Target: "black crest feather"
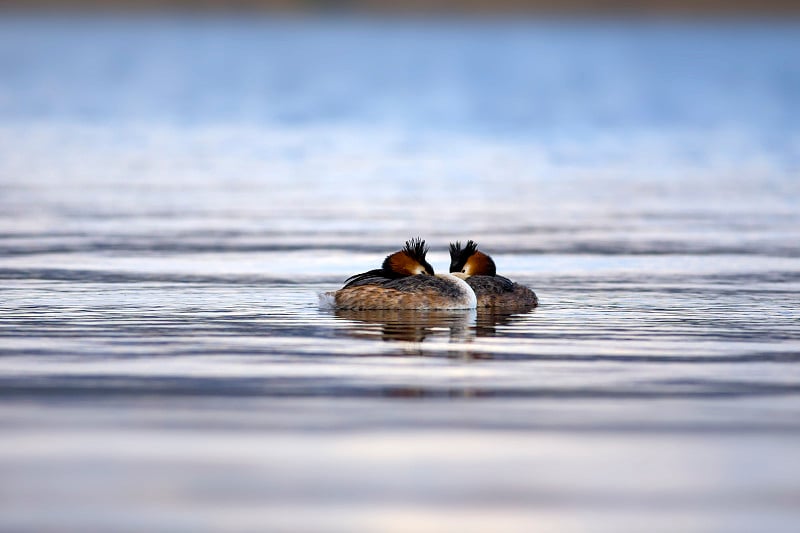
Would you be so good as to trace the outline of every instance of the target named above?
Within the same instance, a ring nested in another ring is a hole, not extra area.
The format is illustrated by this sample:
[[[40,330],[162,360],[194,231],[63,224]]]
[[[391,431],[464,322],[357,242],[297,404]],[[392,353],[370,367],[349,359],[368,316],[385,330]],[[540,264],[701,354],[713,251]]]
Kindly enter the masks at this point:
[[[424,265],[426,262],[426,255],[429,249],[424,240],[418,237],[405,241],[405,245],[402,251],[415,260]]]
[[[460,240],[450,244],[450,258],[451,256],[450,272],[458,272],[462,270],[470,256],[476,252],[477,248],[477,243],[469,239],[463,249]]]

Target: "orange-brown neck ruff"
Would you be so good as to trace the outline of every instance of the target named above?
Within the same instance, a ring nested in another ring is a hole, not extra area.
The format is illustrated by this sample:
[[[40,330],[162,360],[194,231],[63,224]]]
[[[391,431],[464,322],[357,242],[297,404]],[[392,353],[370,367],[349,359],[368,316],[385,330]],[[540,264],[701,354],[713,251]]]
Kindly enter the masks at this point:
[[[415,259],[406,254],[404,251],[399,251],[387,257],[383,265],[384,270],[387,270],[399,276],[410,276],[418,274],[425,273],[425,266]]]
[[[479,275],[496,276],[496,266],[491,257],[479,251],[477,251],[468,258],[464,269],[468,275]]]

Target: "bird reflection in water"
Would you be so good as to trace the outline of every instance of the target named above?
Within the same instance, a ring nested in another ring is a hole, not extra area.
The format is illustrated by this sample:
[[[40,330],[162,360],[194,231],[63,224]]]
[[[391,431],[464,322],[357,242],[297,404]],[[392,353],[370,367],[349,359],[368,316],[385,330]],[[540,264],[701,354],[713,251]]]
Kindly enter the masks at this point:
[[[498,335],[497,326],[502,326],[509,325],[518,320],[524,315],[532,312],[537,307],[534,305],[526,305],[511,309],[482,309],[477,312],[475,327],[475,333],[477,337],[493,337]]]
[[[448,339],[452,341],[467,341],[474,337],[474,330],[469,327],[476,323],[476,310],[349,310],[339,309],[334,312],[336,317],[350,321],[349,327],[344,330],[350,337],[372,339],[379,337],[385,341],[421,342],[429,338]]]
[[[347,310],[341,309],[333,311],[336,317],[351,322],[343,330],[348,336],[364,339],[380,338],[385,341],[422,342],[426,340],[447,340],[451,342],[468,342],[476,337],[497,336],[497,326],[507,325],[513,322],[515,318],[532,311],[534,307],[530,307],[511,310],[402,310]]]

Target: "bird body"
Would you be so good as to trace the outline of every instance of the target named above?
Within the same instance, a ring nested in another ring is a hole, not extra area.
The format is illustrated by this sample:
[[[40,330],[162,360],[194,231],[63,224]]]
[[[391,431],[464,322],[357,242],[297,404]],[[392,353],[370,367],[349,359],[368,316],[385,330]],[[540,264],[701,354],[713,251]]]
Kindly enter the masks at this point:
[[[451,274],[425,275],[420,274],[373,284],[362,284],[346,287],[334,293],[334,304],[337,309],[396,309],[401,310],[424,309],[474,309],[478,303],[475,294],[467,282]]]
[[[476,294],[478,308],[513,309],[531,308],[538,306],[538,299],[535,293],[529,288],[496,274],[496,265],[490,256],[477,250],[477,244],[470,240],[462,247],[460,242],[451,243],[450,248],[451,261],[450,272],[465,280]]]

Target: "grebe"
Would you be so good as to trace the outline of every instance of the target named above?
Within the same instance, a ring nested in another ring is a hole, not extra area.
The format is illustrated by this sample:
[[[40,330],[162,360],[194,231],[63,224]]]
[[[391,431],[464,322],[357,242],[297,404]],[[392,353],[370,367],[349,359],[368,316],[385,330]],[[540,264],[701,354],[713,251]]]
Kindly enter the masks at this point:
[[[531,289],[496,274],[496,265],[490,256],[477,250],[477,244],[470,239],[462,249],[460,242],[450,243],[450,253],[451,259],[450,272],[465,279],[476,294],[478,308],[531,308],[538,306],[538,299],[536,295]]]
[[[406,241],[404,248],[386,257],[381,268],[351,276],[340,290],[327,294],[333,297],[333,305],[338,309],[364,310],[369,309],[394,309],[398,310],[427,309],[475,309],[477,302],[475,294],[465,281],[451,274],[434,274],[434,270],[425,258],[428,250],[424,240],[416,238]]]

